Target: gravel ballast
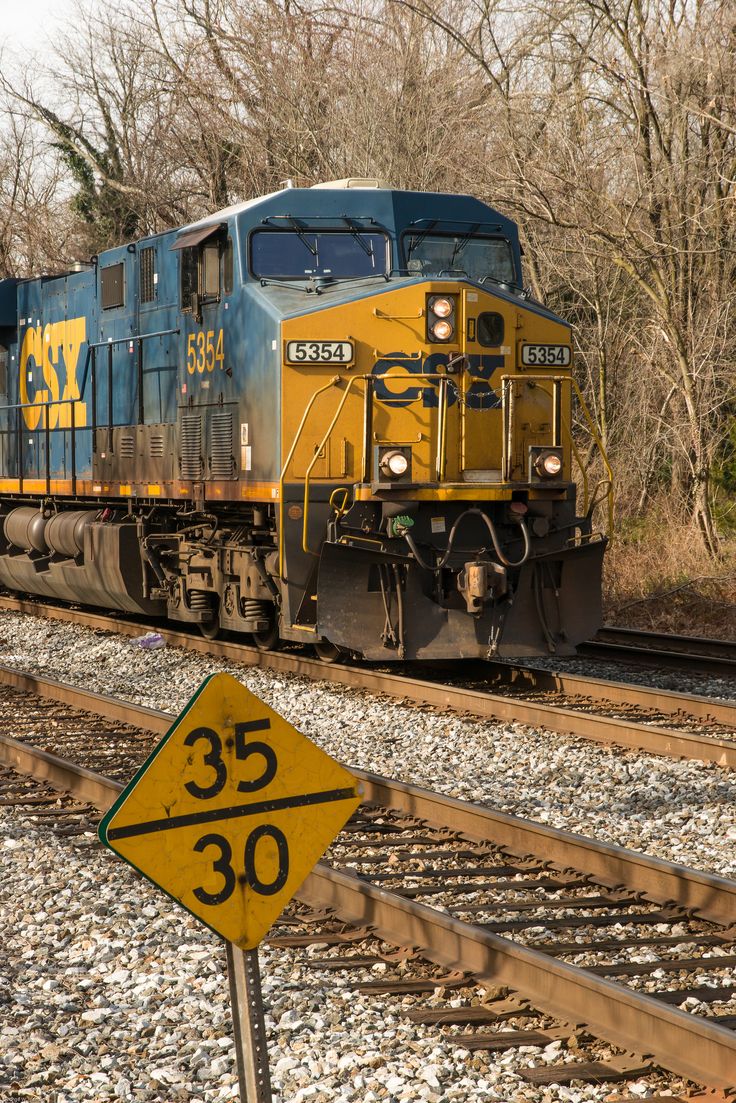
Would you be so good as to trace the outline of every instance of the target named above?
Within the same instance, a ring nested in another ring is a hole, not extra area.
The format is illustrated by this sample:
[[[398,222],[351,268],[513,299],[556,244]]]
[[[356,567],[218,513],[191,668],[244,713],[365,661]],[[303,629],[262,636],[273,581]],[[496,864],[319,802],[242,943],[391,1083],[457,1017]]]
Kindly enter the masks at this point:
[[[51,1100],[222,1100],[237,1097],[223,953],[217,939],[99,848],[94,839],[62,840],[15,813],[3,812],[1,915],[4,933],[8,1007],[0,1020],[0,1098]],[[173,712],[180,711],[207,674],[226,669],[339,760],[517,814],[724,875],[736,873],[733,775],[717,766],[655,757],[507,724],[440,714],[333,685],[247,668],[169,648],[146,652],[128,638],[5,612],[0,617],[0,659],[2,663]],[[544,1061],[543,1051],[469,1055],[433,1030],[405,1022],[396,1012],[396,998],[363,999],[350,988],[351,976],[310,972],[305,954],[266,947],[262,959],[276,1100],[414,1101],[473,1103],[477,1100],[534,1101],[605,1099],[611,1087],[533,1088],[521,1082],[512,1069]]]

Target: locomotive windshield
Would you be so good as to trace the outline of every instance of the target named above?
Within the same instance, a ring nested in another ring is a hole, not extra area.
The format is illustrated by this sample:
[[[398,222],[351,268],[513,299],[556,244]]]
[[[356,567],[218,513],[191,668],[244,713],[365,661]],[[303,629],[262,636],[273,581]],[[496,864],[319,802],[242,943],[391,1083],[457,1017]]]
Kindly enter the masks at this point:
[[[259,278],[302,279],[306,277],[353,278],[385,274],[387,262],[387,239],[382,233],[357,231],[318,232],[303,230],[284,231],[264,230],[254,232],[251,237],[251,271]]]
[[[408,270],[410,274],[454,275],[463,274],[478,282],[488,281],[516,285],[516,279],[512,254],[509,243],[505,239],[484,237],[468,234],[455,234],[419,232],[405,235],[404,242]]]

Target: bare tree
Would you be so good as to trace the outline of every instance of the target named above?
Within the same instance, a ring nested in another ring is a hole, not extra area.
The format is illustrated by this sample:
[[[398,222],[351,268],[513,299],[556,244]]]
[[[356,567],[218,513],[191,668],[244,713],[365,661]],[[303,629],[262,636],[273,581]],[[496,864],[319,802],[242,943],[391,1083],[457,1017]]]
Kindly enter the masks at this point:
[[[420,0],[394,0],[444,31],[474,62],[488,101],[504,125],[504,154],[487,163],[494,190],[518,211],[533,241],[549,243],[568,286],[579,302],[592,304],[586,344],[600,349],[594,390],[601,432],[609,434],[610,352],[627,365],[668,423],[663,445],[706,548],[715,556],[718,546],[709,493],[710,468],[724,434],[734,352],[731,319],[734,302],[734,166],[736,162],[736,78],[732,8],[723,0],[566,0],[541,0],[520,23],[508,25],[497,0],[479,0],[462,8]],[[612,267],[622,274],[626,287],[625,342],[601,341],[605,304],[601,297],[601,274],[610,284]]]
[[[5,125],[0,132],[0,278],[8,276],[27,276],[37,272],[57,269],[79,255],[79,243],[73,218],[68,209],[68,194],[63,185],[63,173],[48,152],[31,122],[15,113],[10,104],[5,104]]]

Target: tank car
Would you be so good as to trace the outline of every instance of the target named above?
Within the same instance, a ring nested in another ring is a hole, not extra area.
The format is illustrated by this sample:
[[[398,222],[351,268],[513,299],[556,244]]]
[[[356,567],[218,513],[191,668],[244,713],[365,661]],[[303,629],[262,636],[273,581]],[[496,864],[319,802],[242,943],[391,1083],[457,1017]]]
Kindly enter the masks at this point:
[[[65,274],[0,283],[0,584],[11,590],[197,624],[207,636],[222,630],[251,635],[260,647],[271,648],[283,640],[312,644],[325,660],[349,653],[370,660],[413,660],[571,653],[599,627],[603,537],[593,529],[591,506],[578,510],[573,476],[571,327],[524,290],[517,225],[470,196],[392,190],[379,181],[351,180],[281,191],[229,207],[188,226],[122,245]]]

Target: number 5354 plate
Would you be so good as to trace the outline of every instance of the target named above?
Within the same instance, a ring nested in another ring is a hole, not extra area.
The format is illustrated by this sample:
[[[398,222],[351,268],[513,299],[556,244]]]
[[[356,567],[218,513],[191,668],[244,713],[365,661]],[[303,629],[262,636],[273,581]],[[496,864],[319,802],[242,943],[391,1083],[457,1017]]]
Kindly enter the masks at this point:
[[[521,350],[521,364],[527,366],[569,366],[571,362],[571,349],[569,345],[546,344],[523,344]]]
[[[286,352],[286,358],[289,363],[314,363],[347,364],[354,359],[354,347],[351,341],[287,341]]]

